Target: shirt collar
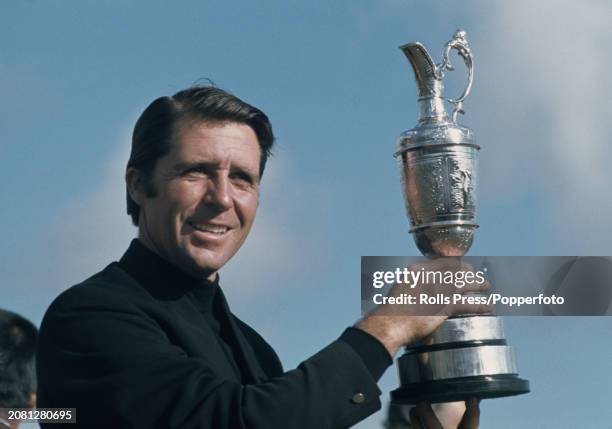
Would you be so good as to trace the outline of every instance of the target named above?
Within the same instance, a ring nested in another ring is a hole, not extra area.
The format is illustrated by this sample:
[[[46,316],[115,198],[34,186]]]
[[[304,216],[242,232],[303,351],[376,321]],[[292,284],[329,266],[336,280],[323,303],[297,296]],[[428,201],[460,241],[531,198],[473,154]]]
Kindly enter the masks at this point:
[[[182,294],[190,291],[194,289],[208,289],[207,286],[218,286],[219,277],[218,273],[214,282],[204,278],[198,279],[188,274],[173,264],[149,249],[137,239],[133,239],[127,250],[120,260],[118,264],[136,280],[150,289],[156,289],[161,292],[178,293]],[[173,285],[169,289],[168,285]]]

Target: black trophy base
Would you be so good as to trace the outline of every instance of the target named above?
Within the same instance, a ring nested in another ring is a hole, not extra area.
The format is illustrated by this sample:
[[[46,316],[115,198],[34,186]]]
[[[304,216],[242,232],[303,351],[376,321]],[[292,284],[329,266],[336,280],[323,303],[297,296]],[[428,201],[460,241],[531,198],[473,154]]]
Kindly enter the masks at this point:
[[[399,405],[413,405],[424,401],[435,403],[461,401],[474,397],[481,399],[489,399],[524,394],[530,392],[529,381],[514,375],[493,375],[491,376],[476,376],[433,381],[409,384],[401,387],[391,392],[391,403]]]

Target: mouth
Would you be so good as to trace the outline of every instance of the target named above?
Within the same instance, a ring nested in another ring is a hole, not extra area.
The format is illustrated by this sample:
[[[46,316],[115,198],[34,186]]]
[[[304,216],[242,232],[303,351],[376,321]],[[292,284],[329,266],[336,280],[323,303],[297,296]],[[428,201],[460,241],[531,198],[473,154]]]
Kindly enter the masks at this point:
[[[227,233],[231,228],[226,226],[210,224],[211,223],[195,223],[191,221],[187,221],[187,224],[195,230],[201,232],[213,234],[216,236],[221,236]]]

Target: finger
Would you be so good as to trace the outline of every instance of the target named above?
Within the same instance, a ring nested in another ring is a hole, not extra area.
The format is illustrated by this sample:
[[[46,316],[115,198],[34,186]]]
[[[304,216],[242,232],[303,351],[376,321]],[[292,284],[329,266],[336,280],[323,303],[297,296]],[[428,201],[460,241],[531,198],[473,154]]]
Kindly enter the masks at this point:
[[[469,271],[474,272],[474,267],[470,264],[467,262],[462,260],[460,263],[460,269],[463,271]]]
[[[472,314],[487,314],[492,313],[494,308],[492,305],[484,304],[478,304],[459,303],[447,306],[446,306],[443,311],[445,315],[449,316]]]
[[[409,414],[410,416],[410,423],[412,428],[417,429],[425,429],[421,423],[421,421],[417,413],[416,407],[412,407]]]
[[[458,429],[478,429],[479,425],[480,410],[479,409],[479,400],[476,398],[472,398],[466,401],[466,410],[459,426]]]
[[[424,428],[429,429],[444,429],[435,414],[431,407],[430,403],[426,402],[422,402],[417,404],[416,408],[417,414],[423,423]]]
[[[411,270],[416,271],[423,269],[430,271],[447,271],[470,270],[472,269],[471,265],[470,265],[463,261],[459,258],[455,257],[439,257],[441,258],[429,259],[413,265],[407,267]]]
[[[477,279],[472,282],[466,282],[465,286],[461,288],[457,288],[458,292],[468,293],[475,292],[487,292],[491,289],[491,285],[489,281],[485,280],[481,282]]]

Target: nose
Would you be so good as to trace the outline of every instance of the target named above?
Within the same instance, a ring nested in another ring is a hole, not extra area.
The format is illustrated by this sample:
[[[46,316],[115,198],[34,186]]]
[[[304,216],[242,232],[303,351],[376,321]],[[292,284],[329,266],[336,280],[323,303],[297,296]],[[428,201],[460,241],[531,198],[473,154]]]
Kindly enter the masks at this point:
[[[215,177],[210,181],[204,197],[204,200],[206,204],[214,206],[222,211],[229,209],[232,205],[232,201],[230,193],[230,188],[229,179],[226,175],[220,174]]]

